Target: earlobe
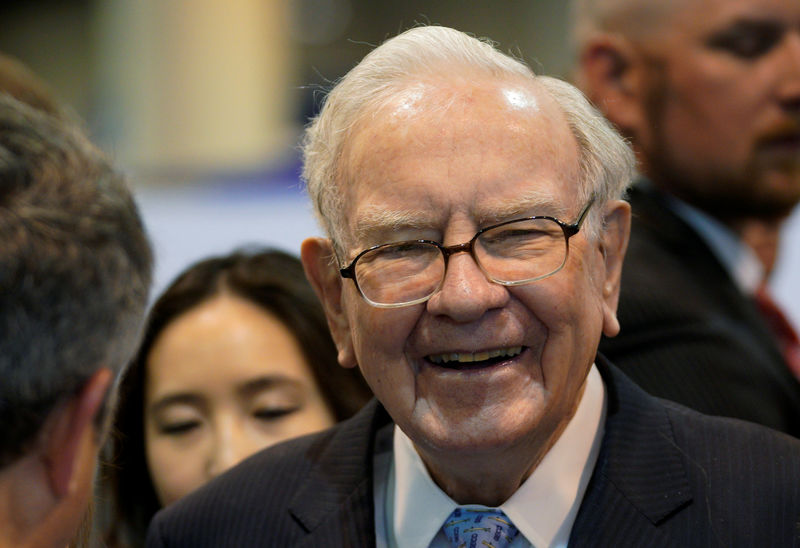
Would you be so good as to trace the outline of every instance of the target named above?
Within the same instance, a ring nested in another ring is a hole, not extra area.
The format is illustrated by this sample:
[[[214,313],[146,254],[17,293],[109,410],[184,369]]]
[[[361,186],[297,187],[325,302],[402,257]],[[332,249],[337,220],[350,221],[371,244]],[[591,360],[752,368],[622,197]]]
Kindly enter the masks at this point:
[[[616,200],[607,204],[602,242],[602,250],[605,275],[602,288],[603,312],[603,333],[607,336],[612,337],[618,334],[620,327],[616,314],[620,290],[622,268],[630,234],[631,216],[631,207],[626,201]]]
[[[87,462],[91,461],[89,467],[93,468],[96,447],[100,433],[95,430],[95,419],[102,407],[113,378],[112,372],[105,367],[95,372],[76,396],[51,415],[45,428],[45,457],[52,491],[57,498],[64,498],[77,488],[76,483],[81,479],[81,468],[87,466]],[[91,449],[91,455],[86,454],[87,443]]]
[[[349,321],[343,305],[343,280],[339,274],[331,242],[327,239],[321,238],[308,238],[301,245],[301,257],[306,275],[320,300],[323,306],[331,333],[338,350],[338,361],[344,367],[357,367],[350,331]]]

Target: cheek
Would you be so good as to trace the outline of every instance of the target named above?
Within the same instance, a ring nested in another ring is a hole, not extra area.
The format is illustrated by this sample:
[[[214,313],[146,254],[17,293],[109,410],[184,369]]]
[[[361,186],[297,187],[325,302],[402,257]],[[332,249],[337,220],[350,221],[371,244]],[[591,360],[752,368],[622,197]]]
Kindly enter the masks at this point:
[[[360,365],[369,364],[379,364],[391,370],[390,364],[405,360],[405,355],[409,341],[421,313],[424,309],[424,304],[400,309],[380,309],[366,305],[354,314],[357,322],[350,324],[354,326],[352,334],[357,360]],[[371,371],[364,371],[365,375],[369,375]]]
[[[547,332],[542,353],[542,364],[546,377],[554,382],[560,380],[559,384],[574,378],[576,370],[592,362],[603,325],[602,265],[590,266],[577,261],[572,269],[562,272],[553,277],[552,283],[541,287],[539,294],[533,295],[531,308],[544,326]]]
[[[146,457],[151,479],[155,490],[161,504],[165,506],[179,499],[203,484],[206,480],[204,469],[202,448],[207,442],[202,435],[198,435],[191,443],[177,443],[173,440],[148,434],[146,438]]]
[[[757,117],[759,104],[765,99],[763,77],[752,67],[707,56],[674,76],[671,88],[665,98],[665,107],[659,122],[669,131],[675,143],[685,143],[690,158],[702,157],[705,162],[713,161],[715,157],[728,162],[735,162],[737,157],[744,157],[750,144],[750,138],[758,122]],[[706,150],[704,154],[698,154],[696,150]]]
[[[280,420],[267,422],[256,418],[251,418],[250,437],[250,446],[237,457],[241,460],[262,449],[292,438],[321,431],[334,425],[335,421],[330,411],[322,405],[314,404],[307,406],[301,411],[292,414]]]

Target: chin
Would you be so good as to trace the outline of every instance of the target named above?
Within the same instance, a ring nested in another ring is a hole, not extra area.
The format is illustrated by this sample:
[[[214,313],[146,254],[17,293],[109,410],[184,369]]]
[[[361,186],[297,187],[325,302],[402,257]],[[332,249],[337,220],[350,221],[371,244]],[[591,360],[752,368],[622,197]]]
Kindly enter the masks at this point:
[[[512,448],[529,440],[537,439],[549,429],[543,409],[534,405],[535,399],[529,399],[524,402],[496,405],[494,409],[483,406],[477,413],[437,415],[429,416],[417,424],[414,433],[405,431],[415,443],[435,452],[448,453],[465,453],[470,454],[501,451]]]

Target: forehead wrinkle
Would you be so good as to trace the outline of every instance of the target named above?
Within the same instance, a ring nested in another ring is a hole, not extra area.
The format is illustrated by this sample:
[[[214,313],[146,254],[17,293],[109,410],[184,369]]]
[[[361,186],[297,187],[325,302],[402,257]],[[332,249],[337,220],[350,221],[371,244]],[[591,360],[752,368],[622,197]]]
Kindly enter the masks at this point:
[[[517,217],[542,216],[551,216],[561,219],[568,213],[568,209],[564,204],[556,203],[551,195],[547,192],[535,188],[524,191],[511,202],[507,201],[484,208],[479,205],[476,214],[476,219],[480,225],[490,224],[507,220]]]
[[[355,238],[360,241],[367,239],[377,231],[385,232],[406,229],[423,229],[431,227],[432,220],[423,212],[419,210],[390,210],[377,206],[366,206],[359,211],[354,230]]]

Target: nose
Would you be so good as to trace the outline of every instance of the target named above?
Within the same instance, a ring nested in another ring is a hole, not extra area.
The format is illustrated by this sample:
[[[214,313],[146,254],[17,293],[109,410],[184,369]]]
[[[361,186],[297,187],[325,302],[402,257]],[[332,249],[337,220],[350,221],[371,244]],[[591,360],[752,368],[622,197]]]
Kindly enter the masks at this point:
[[[447,316],[459,323],[465,323],[477,320],[487,311],[505,306],[509,298],[509,293],[507,288],[499,284],[489,281],[483,272],[469,253],[460,252],[451,255],[448,260],[447,270],[441,287],[429,300],[427,304],[428,311],[433,314]]]
[[[795,115],[800,116],[800,26],[791,32],[786,37],[786,43],[785,60],[786,64],[785,77],[783,80],[779,91],[781,104]]]
[[[220,420],[215,426],[213,445],[209,452],[206,469],[208,479],[212,479],[226,471],[254,452],[257,448],[253,446],[246,432],[243,422],[231,417],[224,420]]]

